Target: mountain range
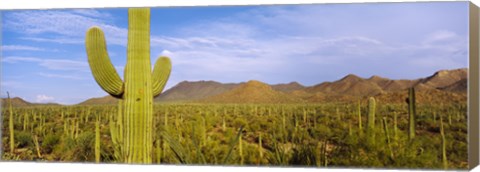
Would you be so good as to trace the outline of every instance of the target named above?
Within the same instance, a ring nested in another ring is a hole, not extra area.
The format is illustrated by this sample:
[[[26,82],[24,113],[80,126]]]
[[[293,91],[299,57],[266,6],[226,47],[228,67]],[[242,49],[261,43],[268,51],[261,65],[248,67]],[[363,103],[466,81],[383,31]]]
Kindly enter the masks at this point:
[[[17,107],[37,106],[50,105],[56,106],[60,106],[60,104],[54,103],[33,103],[26,101],[19,97],[14,97],[10,100],[12,104],[12,106]],[[7,105],[7,101],[8,102],[6,98],[2,98],[1,97],[0,102],[3,108],[4,107]]]
[[[295,82],[280,84],[269,85],[260,81],[252,80],[247,82],[235,83],[222,83],[214,81],[183,81],[165,91],[159,96],[154,99],[155,102],[186,102],[209,103],[296,103],[319,102],[344,101],[351,101],[366,97],[373,96],[377,98],[381,101],[390,102],[400,102],[404,101],[407,89],[411,87],[416,88],[417,94],[417,100],[420,102],[466,101],[467,87],[467,68],[447,70],[440,70],[429,76],[412,80],[408,80],[402,79],[398,80],[390,79],[374,75],[369,78],[364,78],[350,74],[336,81],[320,83],[312,86],[305,86]],[[81,105],[104,104],[109,104],[116,103],[118,100],[110,96],[89,99],[79,104]]]

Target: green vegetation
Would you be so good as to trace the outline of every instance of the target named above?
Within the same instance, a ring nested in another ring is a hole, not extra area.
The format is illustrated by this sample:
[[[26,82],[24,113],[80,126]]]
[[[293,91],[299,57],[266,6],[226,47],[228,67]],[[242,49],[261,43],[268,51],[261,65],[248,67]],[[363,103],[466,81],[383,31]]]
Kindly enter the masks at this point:
[[[347,103],[292,104],[155,104],[153,114],[154,124],[153,138],[150,144],[153,148],[149,153],[153,158],[153,163],[172,164],[249,165],[272,166],[361,167],[410,168],[467,169],[467,146],[466,105],[454,103],[438,105],[432,104],[416,104],[417,122],[415,139],[410,141],[408,103],[387,103],[376,102],[373,109],[373,97]],[[124,162],[121,145],[123,108],[121,101],[118,106],[107,105],[91,106],[35,106],[13,108],[13,118],[5,115],[4,124],[14,123],[16,152],[5,151],[2,157],[7,160],[25,160],[75,162]],[[359,124],[363,118],[359,118],[359,105],[361,114],[371,114],[375,108],[375,116],[380,117],[382,125],[372,127],[367,120],[366,130],[374,130],[377,134],[373,140],[375,144],[368,144],[369,135],[362,135],[363,131]],[[451,123],[443,123],[443,116],[448,116],[453,113]],[[2,140],[10,140],[9,132],[4,132]],[[23,125],[26,119],[30,122],[28,126]],[[4,145],[3,150],[9,150],[9,145]],[[432,119],[435,113],[440,121]]]

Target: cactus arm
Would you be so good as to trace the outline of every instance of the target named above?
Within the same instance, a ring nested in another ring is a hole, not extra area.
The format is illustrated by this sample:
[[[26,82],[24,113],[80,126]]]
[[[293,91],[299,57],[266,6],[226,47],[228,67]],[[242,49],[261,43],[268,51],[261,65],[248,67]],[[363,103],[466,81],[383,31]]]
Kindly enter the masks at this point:
[[[86,38],[86,49],[89,63],[91,71],[96,81],[100,86],[104,90],[111,95],[118,98],[121,98],[123,93],[123,83],[121,79],[115,69],[110,60],[107,52],[105,39],[104,34],[100,28],[96,27],[92,27],[87,31]]]
[[[152,93],[154,97],[158,96],[163,90],[169,78],[171,70],[171,62],[169,58],[167,57],[160,57],[156,62],[153,70],[152,77]]]

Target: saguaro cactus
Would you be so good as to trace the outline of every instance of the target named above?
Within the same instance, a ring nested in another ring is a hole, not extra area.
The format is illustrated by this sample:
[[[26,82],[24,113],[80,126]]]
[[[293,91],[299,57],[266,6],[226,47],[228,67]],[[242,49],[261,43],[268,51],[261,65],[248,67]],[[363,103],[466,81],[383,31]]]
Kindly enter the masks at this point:
[[[99,116],[98,116],[95,123],[95,146],[94,144],[95,148],[95,159],[96,163],[100,163],[100,120]]]
[[[416,112],[415,101],[415,91],[413,87],[411,88],[409,88],[408,92],[409,96],[407,100],[408,105],[409,121],[409,140],[412,140],[415,136],[415,116]]]
[[[397,119],[397,114],[398,113],[394,112],[394,141],[397,141],[398,139],[398,134]]]
[[[443,124],[443,119],[441,115],[440,118],[440,131],[442,143],[442,161],[444,170],[448,169],[448,162],[446,152],[446,142],[444,129]]]
[[[124,135],[123,140],[124,162],[129,163],[151,163],[152,159],[151,155],[153,142],[152,143],[153,121],[153,98],[161,93],[169,77],[171,69],[171,63],[168,57],[160,57],[155,64],[153,72],[151,71],[150,54],[150,9],[146,8],[133,8],[128,10],[128,33],[127,56],[127,63],[124,72],[124,83],[121,79],[110,61],[108,56],[104,34],[101,29],[97,27],[93,27],[88,30],[86,36],[86,49],[91,70],[96,81],[104,91],[115,97],[124,100],[123,131]]]
[[[9,125],[10,139],[9,137],[10,143],[10,152],[13,154],[15,150],[14,135],[14,127],[13,110],[11,100],[9,94],[9,92],[7,92],[8,101],[9,113]]]
[[[359,129],[361,133],[363,129],[362,124],[361,108],[360,100],[359,102],[358,100],[357,107],[358,123]]]
[[[258,148],[259,154],[259,159],[258,164],[260,164],[263,159],[263,153],[262,138],[262,133],[260,133],[259,136]]]
[[[372,144],[375,137],[375,119],[376,103],[375,98],[371,97],[370,96],[368,103],[368,110],[367,127],[367,132],[369,140],[369,142],[371,142],[372,142]]]
[[[242,144],[243,145],[242,141],[242,137],[240,135],[239,142],[239,151],[240,161],[240,165],[243,165],[244,163],[244,159],[243,148]]]
[[[384,116],[382,120],[383,120],[384,135],[386,136],[386,141],[388,148],[390,152],[390,158],[393,159],[394,157],[392,148],[389,134],[388,125],[387,118],[385,117]]]

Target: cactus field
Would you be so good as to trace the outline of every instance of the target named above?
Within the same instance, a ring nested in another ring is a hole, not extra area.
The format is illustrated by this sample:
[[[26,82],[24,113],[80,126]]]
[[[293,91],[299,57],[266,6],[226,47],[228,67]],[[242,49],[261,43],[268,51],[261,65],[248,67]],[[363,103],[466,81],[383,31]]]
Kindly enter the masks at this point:
[[[220,165],[335,167],[432,168],[463,169],[467,168],[467,143],[466,108],[465,104],[453,104],[435,105],[417,104],[414,128],[415,137],[411,137],[408,104],[383,104],[371,98],[351,103],[301,104],[155,104],[153,114],[154,128],[153,139],[150,143],[152,150],[147,152],[152,158],[152,164],[197,164]],[[13,116],[4,116],[2,136],[3,150],[2,159],[9,160],[61,162],[119,163],[124,162],[125,153],[122,149],[121,138],[126,136],[121,132],[122,106],[100,106],[52,106],[3,109],[3,114],[13,113]],[[9,124],[13,124],[14,139],[10,139]]]

